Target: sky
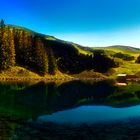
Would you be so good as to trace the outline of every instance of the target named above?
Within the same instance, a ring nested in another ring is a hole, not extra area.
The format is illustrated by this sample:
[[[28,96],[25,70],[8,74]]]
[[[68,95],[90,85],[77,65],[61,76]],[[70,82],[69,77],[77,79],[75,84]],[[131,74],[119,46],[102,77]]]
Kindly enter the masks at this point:
[[[82,45],[89,46],[94,46],[101,47],[99,46],[120,45],[127,45],[140,48],[140,0],[0,0],[0,18],[3,18],[7,24],[12,24],[26,27],[37,32],[57,37],[57,38],[78,43]]]

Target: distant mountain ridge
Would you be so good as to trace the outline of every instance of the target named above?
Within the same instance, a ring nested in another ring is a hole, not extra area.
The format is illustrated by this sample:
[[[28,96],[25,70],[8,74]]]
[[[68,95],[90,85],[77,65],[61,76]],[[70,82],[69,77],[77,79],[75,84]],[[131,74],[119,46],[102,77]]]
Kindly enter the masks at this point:
[[[108,48],[115,48],[125,50],[134,51],[132,52],[136,51],[140,51],[140,48],[131,47],[131,46],[118,45],[114,45],[112,46],[108,46]]]
[[[140,48],[132,47],[132,46],[118,45],[111,45],[113,46],[99,47],[92,47],[92,49],[102,49],[100,50],[105,49],[107,49],[114,50],[112,49],[117,50],[115,49],[120,50],[124,51],[122,50],[126,51],[139,52],[140,52]]]

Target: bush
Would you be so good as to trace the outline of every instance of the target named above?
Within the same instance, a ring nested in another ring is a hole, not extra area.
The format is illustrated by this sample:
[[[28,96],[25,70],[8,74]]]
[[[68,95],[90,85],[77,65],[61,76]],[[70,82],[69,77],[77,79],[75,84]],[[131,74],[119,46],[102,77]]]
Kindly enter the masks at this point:
[[[125,92],[123,93],[112,96],[112,99],[115,100],[121,101],[122,100],[126,100],[134,97],[134,95],[135,94],[126,92],[125,94]]]
[[[97,73],[98,72],[104,73],[108,71],[110,68],[114,67],[118,67],[118,64],[112,59],[106,55],[105,54],[105,53],[101,51],[97,51],[95,52],[94,53],[93,61],[94,69]]]
[[[137,58],[138,59],[134,62],[136,63],[140,63],[140,54]]]
[[[127,61],[131,61],[134,60],[134,56],[132,56],[128,54],[124,54],[120,52],[119,53],[115,53],[115,54],[111,56],[115,57],[120,58]]]

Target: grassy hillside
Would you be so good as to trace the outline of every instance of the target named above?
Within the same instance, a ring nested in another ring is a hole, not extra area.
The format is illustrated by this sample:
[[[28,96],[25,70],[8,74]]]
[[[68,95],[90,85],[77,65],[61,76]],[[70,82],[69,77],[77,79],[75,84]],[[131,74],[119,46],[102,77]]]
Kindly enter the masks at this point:
[[[116,77],[116,75],[120,73],[133,74],[138,74],[136,75],[140,76],[140,64],[136,63],[135,62],[137,58],[140,54],[140,49],[128,46],[115,45],[117,46],[101,47],[97,47],[93,48],[93,51],[97,50],[101,50],[104,51],[105,54],[113,58],[119,65],[119,67],[110,69],[106,74],[110,77],[112,78]],[[133,56],[134,58],[134,60],[128,61],[124,60],[120,58],[114,57],[112,57],[116,55],[114,54],[117,54],[120,53],[124,55]]]
[[[106,72],[111,68],[116,66],[114,60],[107,56],[99,52],[96,52],[96,53],[91,50],[86,50],[82,47],[79,45],[74,43],[61,40],[56,38],[52,36],[41,34],[22,27],[10,25],[5,25],[5,24],[1,22],[0,25],[0,76],[7,75],[9,78],[9,73],[13,71],[15,68],[15,72],[20,73],[19,71],[23,71],[23,73],[18,75],[19,76],[23,74],[23,76],[28,77],[28,76],[35,77],[39,76],[47,77],[51,76],[52,77],[63,77],[74,74],[78,74],[82,72],[92,70],[96,72],[102,72],[100,73]],[[14,74],[15,77],[18,74]],[[19,69],[23,68],[23,70]]]
[[[120,52],[125,54],[129,54],[136,57],[140,54],[140,49],[128,46],[118,45],[113,45],[115,46],[101,47],[95,47],[91,49],[96,50],[103,50],[109,54],[109,55],[112,54]]]
[[[115,46],[109,46],[108,48],[112,49],[121,50],[127,52],[137,52],[135,53],[140,52],[140,49],[138,48],[133,47],[129,46],[117,45],[113,45]]]
[[[115,46],[90,48],[79,45],[72,42],[68,42],[63,40],[58,39],[52,36],[41,34],[22,27],[10,25],[5,25],[4,23],[0,23],[0,77],[11,77],[11,75],[14,77],[34,77],[38,78],[42,77],[49,78],[69,78],[73,77],[82,78],[89,77],[95,78],[99,77],[104,78],[109,77],[114,78],[117,74],[121,73],[134,74],[140,75],[140,64],[136,63],[135,62],[137,58],[140,54],[140,49],[134,48],[135,47],[117,45]]]

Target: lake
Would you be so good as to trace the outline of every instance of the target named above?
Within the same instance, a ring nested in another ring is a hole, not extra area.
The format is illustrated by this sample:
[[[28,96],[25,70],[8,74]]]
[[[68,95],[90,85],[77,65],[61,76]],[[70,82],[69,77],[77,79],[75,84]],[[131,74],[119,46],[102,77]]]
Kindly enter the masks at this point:
[[[129,119],[135,117],[140,117],[140,105],[137,105],[137,106],[121,108],[116,108],[105,106],[84,106],[69,110],[63,111],[58,112],[51,115],[47,115],[41,116],[37,119],[40,121],[47,122],[52,122],[61,124],[65,123],[72,124],[87,123],[85,124],[97,123],[113,121],[117,121],[125,119]]]
[[[5,140],[6,139],[22,140],[23,139],[63,139],[70,139],[69,135],[71,134],[74,139],[77,135],[79,139],[81,136],[80,132],[83,131],[83,135],[82,138],[85,137],[85,139],[90,139],[88,134],[89,132],[89,125],[92,132],[90,138],[99,139],[101,133],[107,138],[117,134],[115,130],[117,127],[121,133],[115,137],[118,138],[122,132],[126,131],[125,133],[132,129],[136,134],[140,127],[139,125],[140,119],[139,120],[140,114],[140,83],[130,83],[126,86],[116,86],[114,81],[110,80],[98,81],[77,81],[51,81],[46,83],[42,81],[37,83],[27,82],[1,82],[0,85],[0,134],[0,138]],[[93,132],[92,129],[96,130],[96,136]],[[139,134],[135,135],[140,138]],[[103,128],[106,124],[106,129]],[[121,134],[125,136],[127,134]],[[96,124],[100,124],[100,126]]]

